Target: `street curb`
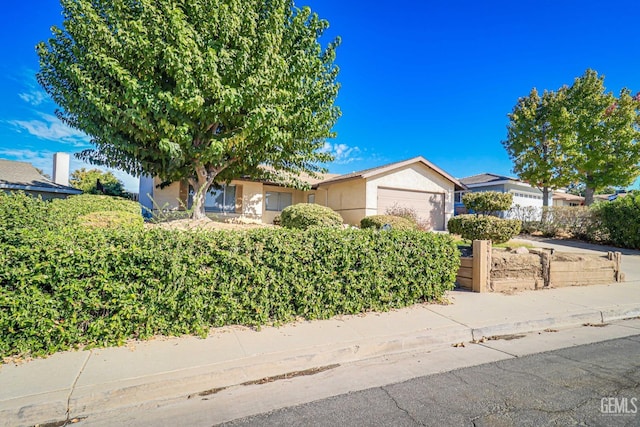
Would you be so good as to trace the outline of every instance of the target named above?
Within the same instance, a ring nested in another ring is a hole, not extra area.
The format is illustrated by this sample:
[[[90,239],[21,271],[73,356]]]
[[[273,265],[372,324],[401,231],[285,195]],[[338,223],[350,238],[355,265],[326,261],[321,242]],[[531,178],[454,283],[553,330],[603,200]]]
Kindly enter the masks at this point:
[[[589,323],[596,324],[640,316],[640,305],[598,310],[591,309],[565,315],[519,322],[505,323],[475,328],[459,324],[437,329],[426,329],[395,336],[384,336],[305,348],[295,351],[285,351],[268,354],[261,354],[225,362],[199,366],[106,384],[77,387],[72,391],[68,389],[41,395],[39,399],[28,396],[4,402],[5,408],[0,411],[3,426],[31,426],[41,423],[62,421],[66,418],[67,400],[65,396],[69,396],[69,419],[86,417],[155,401],[183,400],[202,393],[214,394],[217,390],[267,378],[330,365],[348,363],[393,354],[441,348],[462,342],[468,342],[486,337],[536,332],[549,328],[578,326]],[[52,397],[59,395],[52,400],[42,399],[46,396]],[[13,409],[6,407],[7,403],[14,404]]]

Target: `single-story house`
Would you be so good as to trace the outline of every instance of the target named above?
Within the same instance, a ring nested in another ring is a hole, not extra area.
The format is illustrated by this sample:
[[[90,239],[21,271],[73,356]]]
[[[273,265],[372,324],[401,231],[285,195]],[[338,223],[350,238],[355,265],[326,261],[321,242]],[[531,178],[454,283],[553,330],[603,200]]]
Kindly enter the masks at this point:
[[[564,192],[565,191],[557,191],[553,193],[553,207],[575,207],[584,205],[585,198],[581,196]]]
[[[205,211],[225,216],[237,216],[259,220],[265,223],[272,223],[275,217],[287,206],[299,203],[315,203],[329,207],[341,214],[346,224],[359,225],[361,219],[367,216],[386,213],[393,206],[414,209],[420,221],[428,224],[433,230],[446,230],[447,221],[454,213],[454,192],[465,190],[465,185],[421,156],[410,159],[344,175],[325,175],[317,179],[301,176],[310,186],[310,190],[306,191],[291,188],[271,182],[242,179],[234,180],[229,184],[213,190],[206,196]],[[140,177],[140,202],[144,207],[154,210],[180,210],[189,206],[189,185],[185,182],[176,182],[162,189],[158,178]]]
[[[56,153],[54,156],[54,180],[51,180],[41,175],[34,166],[29,163],[0,159],[0,191],[8,192],[21,191],[34,196],[41,196],[43,200],[50,200],[56,198],[65,198],[71,195],[83,194],[81,190],[68,186],[69,172],[69,155],[64,153]]]
[[[489,173],[485,173],[463,178],[459,181],[466,186],[468,190],[458,191],[455,196],[455,208],[456,214],[467,213],[462,201],[462,195],[467,192],[473,192],[494,191],[504,193],[511,193],[513,196],[512,208],[518,207],[529,208],[543,208],[543,196],[542,191],[517,178]],[[509,212],[504,212],[502,216],[509,217]]]

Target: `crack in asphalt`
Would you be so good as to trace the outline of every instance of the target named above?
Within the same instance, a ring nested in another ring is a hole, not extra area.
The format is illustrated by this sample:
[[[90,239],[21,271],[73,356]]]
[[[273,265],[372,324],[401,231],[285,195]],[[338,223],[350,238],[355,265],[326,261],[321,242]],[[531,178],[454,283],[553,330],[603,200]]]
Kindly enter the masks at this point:
[[[398,402],[385,387],[380,387],[381,390],[385,392],[385,393],[391,400],[399,410],[403,412],[417,425],[423,426],[426,425],[422,423],[417,420],[410,414],[408,410],[402,408]]]

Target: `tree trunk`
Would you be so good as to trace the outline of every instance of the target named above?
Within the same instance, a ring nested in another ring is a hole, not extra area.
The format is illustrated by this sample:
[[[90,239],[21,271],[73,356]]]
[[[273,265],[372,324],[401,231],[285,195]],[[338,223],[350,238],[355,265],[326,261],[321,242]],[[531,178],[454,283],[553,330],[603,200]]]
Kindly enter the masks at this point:
[[[203,167],[199,167],[195,170],[197,171],[198,179],[189,179],[189,182],[192,187],[194,192],[192,200],[191,219],[198,220],[207,218],[205,211],[205,201],[207,193],[213,183],[217,173],[209,172]]]
[[[206,184],[199,181],[191,183],[193,188],[194,192],[192,199],[191,215],[191,219],[198,220],[206,218],[205,207],[206,190],[204,188]],[[208,185],[207,188],[208,191]]]
[[[548,204],[549,194],[549,187],[544,187],[542,188],[543,198],[543,205],[541,215],[541,219],[542,223],[546,223],[548,218],[548,210],[549,202]]]
[[[594,199],[595,189],[590,187],[589,185],[586,185],[585,190],[585,206],[589,206],[593,203]]]

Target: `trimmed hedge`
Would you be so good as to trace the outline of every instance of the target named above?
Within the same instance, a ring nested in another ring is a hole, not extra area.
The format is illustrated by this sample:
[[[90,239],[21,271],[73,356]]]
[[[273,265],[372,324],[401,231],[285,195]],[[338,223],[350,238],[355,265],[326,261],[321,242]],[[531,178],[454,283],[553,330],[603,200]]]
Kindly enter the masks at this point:
[[[50,201],[50,219],[60,225],[65,225],[76,224],[80,217],[95,212],[127,212],[134,215],[141,216],[141,208],[139,203],[126,199],[112,196],[83,194],[82,195],[72,196],[66,199],[57,199]]]
[[[462,202],[467,209],[477,214],[490,215],[495,215],[501,211],[505,211],[510,209],[513,201],[513,195],[510,193],[505,193],[493,191],[486,191],[484,192],[473,192],[467,193],[462,196]]]
[[[640,192],[633,191],[625,196],[619,197],[610,202],[604,202],[598,203],[592,207],[596,218],[603,233],[603,240],[620,247],[640,249]]]
[[[490,240],[494,243],[503,243],[520,233],[521,223],[519,220],[509,219],[501,219],[493,216],[483,215],[468,215],[459,215],[451,218],[448,222],[448,229],[450,233],[457,234],[467,240]]]
[[[390,225],[393,230],[417,230],[419,225],[407,218],[393,215],[374,215],[363,218],[360,223],[362,229],[372,228],[376,229],[380,229],[386,224]]]
[[[343,223],[343,219],[340,214],[328,207],[315,204],[303,203],[287,206],[282,212],[280,216],[280,225],[286,228],[299,229],[304,230],[314,226],[325,227],[341,227]]]
[[[447,289],[452,289],[459,264],[458,252],[450,236],[411,231],[376,232],[372,230],[347,230],[316,228],[305,231],[281,229],[258,229],[244,232],[95,229],[76,227],[62,233],[56,230],[21,229],[10,244],[0,239],[0,356],[47,354],[81,345],[100,346],[119,344],[130,338],[146,338],[155,335],[207,334],[210,327],[234,324],[255,325],[284,322],[295,318],[324,319],[337,315],[404,307],[418,302],[439,300]]]
[[[79,225],[92,228],[123,228],[142,229],[144,226],[144,220],[140,213],[135,214],[130,212],[116,211],[100,211],[89,213],[78,218]]]

